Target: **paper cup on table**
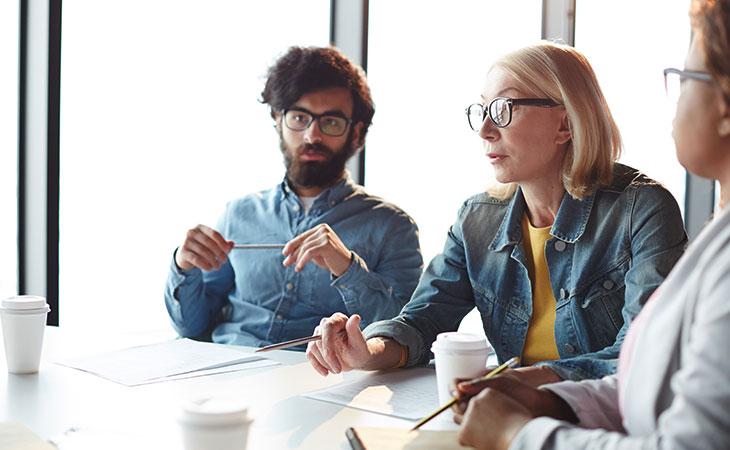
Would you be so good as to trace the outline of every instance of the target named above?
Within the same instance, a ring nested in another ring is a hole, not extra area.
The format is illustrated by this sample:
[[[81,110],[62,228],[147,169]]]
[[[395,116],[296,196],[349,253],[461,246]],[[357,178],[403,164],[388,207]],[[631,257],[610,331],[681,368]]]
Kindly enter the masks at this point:
[[[47,316],[50,309],[44,297],[28,295],[22,295],[4,299],[0,305],[0,319],[2,323],[3,336],[8,372],[17,374],[36,373],[39,369],[43,339]]]
[[[184,450],[246,450],[249,428],[252,420],[249,416],[247,406],[239,401],[212,397],[214,398],[201,398],[193,400],[184,405],[179,421],[183,431]]]
[[[454,332],[440,333],[430,349],[434,352],[439,401],[442,405],[453,399],[449,392],[449,385],[455,378],[473,378],[483,374],[490,349],[485,337],[473,334]]]

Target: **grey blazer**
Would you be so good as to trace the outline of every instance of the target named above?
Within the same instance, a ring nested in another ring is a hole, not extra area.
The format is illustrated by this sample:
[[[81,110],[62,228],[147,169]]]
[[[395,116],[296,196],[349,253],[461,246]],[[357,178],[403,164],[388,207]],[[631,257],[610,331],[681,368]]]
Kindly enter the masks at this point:
[[[617,374],[598,380],[554,383],[545,387],[559,395],[570,404],[580,421],[579,426],[546,418],[533,419],[518,435],[509,449],[555,448],[646,449],[730,449],[730,212],[727,207],[695,240],[656,293],[652,307],[638,331],[627,369],[622,375],[620,387]]]

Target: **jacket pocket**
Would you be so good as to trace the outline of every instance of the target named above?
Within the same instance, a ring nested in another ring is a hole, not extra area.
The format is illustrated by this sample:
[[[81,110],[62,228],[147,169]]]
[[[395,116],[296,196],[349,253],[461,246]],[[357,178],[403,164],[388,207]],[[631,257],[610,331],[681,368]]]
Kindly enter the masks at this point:
[[[583,318],[585,329],[589,332],[590,347],[598,346],[599,349],[613,344],[619,331],[624,323],[622,312],[625,301],[625,284],[624,279],[625,271],[620,267],[598,278],[574,298],[579,307],[579,313]]]
[[[473,290],[475,302],[477,308],[480,314],[483,318],[487,318],[492,316],[494,308],[494,303],[496,302],[496,298],[485,290],[482,286],[478,285],[473,285]]]

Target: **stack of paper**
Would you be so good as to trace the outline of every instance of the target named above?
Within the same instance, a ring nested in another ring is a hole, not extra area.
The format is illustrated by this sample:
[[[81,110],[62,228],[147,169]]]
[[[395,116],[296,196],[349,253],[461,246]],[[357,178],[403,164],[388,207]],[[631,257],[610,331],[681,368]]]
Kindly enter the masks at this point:
[[[377,372],[324,389],[303,394],[307,397],[355,408],[410,420],[415,420],[423,418],[439,407],[435,374],[432,366],[423,368],[400,369],[383,372]]]
[[[275,365],[280,363],[259,356],[246,353],[236,349],[216,344],[200,342],[187,339],[179,339],[160,343],[129,348],[104,354],[64,361],[56,363],[66,366],[88,372],[128,386],[138,385],[204,375]]]

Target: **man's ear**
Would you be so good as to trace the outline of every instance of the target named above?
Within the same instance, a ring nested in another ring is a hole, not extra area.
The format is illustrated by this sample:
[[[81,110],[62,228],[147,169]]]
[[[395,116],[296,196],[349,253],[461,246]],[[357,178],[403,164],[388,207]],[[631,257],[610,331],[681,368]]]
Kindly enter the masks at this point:
[[[726,138],[730,137],[730,106],[727,102],[724,95],[718,95],[720,104],[719,105],[719,113],[720,119],[718,123],[718,133],[721,138]]]
[[[563,112],[562,118],[559,129],[556,135],[555,144],[565,144],[571,140],[571,129],[569,119],[566,112]]]
[[[361,135],[364,126],[363,122],[356,122],[353,126],[352,134],[352,138],[353,142],[356,142],[358,147],[362,147],[364,144],[364,136]]]
[[[274,113],[275,123],[275,127],[278,132],[281,133],[281,125],[282,115],[279,113]]]

